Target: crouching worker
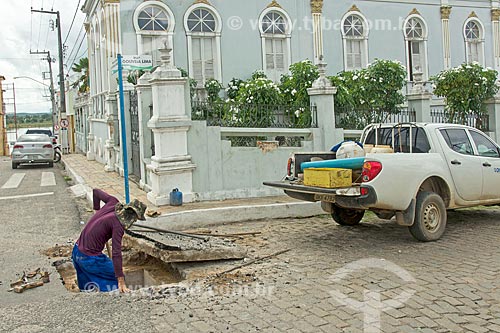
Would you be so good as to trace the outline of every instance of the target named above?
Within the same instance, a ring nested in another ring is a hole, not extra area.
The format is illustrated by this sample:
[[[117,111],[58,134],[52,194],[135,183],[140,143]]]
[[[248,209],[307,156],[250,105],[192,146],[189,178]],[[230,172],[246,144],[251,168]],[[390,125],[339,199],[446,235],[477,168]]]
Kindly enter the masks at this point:
[[[99,189],[93,189],[93,207],[96,212],[87,223],[75,245],[72,254],[72,261],[77,273],[78,286],[81,291],[96,290],[105,292],[119,289],[120,292],[128,292],[125,282],[122,267],[122,254],[121,247],[124,230],[129,229],[136,220],[145,220],[144,213],[146,209],[146,205],[136,199],[128,204],[122,204],[114,197]],[[109,239],[112,239],[112,259],[102,253]],[[101,208],[101,201],[106,204]]]

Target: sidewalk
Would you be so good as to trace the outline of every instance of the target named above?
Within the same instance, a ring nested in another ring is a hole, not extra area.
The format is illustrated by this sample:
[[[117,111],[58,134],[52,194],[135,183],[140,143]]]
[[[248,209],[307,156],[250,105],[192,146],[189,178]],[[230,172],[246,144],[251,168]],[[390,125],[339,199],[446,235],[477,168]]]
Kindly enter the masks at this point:
[[[208,201],[189,203],[185,203],[181,206],[168,206],[156,207],[147,200],[147,193],[141,189],[134,182],[129,181],[130,200],[135,198],[147,204],[149,209],[158,211],[161,215],[156,218],[147,218],[147,224],[152,226],[165,227],[176,230],[207,226],[217,224],[269,218],[281,218],[306,217],[323,214],[319,204],[300,201],[291,198],[285,195],[281,196],[241,199],[235,199],[219,201]],[[115,172],[105,172],[104,165],[94,161],[88,161],[84,155],[75,153],[63,155],[62,161],[68,173],[88,200],[92,200],[92,188],[99,188],[116,197],[121,201],[125,202],[124,187],[124,179]]]

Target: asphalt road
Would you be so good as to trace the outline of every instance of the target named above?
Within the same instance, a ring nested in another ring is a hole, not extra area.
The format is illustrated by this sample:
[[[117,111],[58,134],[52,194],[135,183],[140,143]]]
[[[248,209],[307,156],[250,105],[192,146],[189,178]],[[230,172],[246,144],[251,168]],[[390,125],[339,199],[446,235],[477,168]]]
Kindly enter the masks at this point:
[[[61,173],[62,169],[60,165],[50,168],[43,166],[23,166],[15,170],[11,169],[10,158],[2,157],[0,161],[0,222],[0,274],[0,306],[26,303],[67,293],[64,287],[59,281],[57,274],[51,265],[51,261],[40,252],[56,244],[66,244],[68,240],[74,239],[79,234],[80,228],[79,214],[73,197],[68,190],[68,186]],[[22,294],[8,293],[10,282],[17,279],[23,271],[32,271],[38,268],[45,268],[52,272],[52,282],[43,286],[34,292],[27,292]]]

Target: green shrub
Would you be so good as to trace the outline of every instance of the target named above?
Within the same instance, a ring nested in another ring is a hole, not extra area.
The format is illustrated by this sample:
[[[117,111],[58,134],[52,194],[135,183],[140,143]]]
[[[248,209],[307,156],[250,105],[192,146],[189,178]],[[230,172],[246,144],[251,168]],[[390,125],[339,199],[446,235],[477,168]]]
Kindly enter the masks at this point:
[[[474,63],[472,64],[463,64],[458,67],[443,71],[431,78],[435,85],[434,94],[445,98],[446,102],[446,110],[448,121],[465,124],[469,114],[474,114],[478,116],[484,115],[486,111],[485,101],[493,96],[497,93],[499,88],[496,83],[497,75],[497,71],[489,68],[483,68],[480,64]]]

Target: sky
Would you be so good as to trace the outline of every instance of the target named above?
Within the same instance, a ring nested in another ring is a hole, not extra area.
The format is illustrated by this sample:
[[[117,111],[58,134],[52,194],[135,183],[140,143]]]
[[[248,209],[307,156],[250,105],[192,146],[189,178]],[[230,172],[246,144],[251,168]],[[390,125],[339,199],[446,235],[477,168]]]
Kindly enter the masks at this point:
[[[52,64],[55,87],[58,83],[59,63],[57,29],[54,23],[54,30],[51,29],[51,19],[55,24],[56,14],[31,13],[31,9],[60,12],[61,20],[61,33],[63,42],[66,46],[66,55],[63,60],[65,73],[70,75],[70,79],[75,76],[70,70],[74,62],[78,62],[79,58],[87,56],[87,49],[85,31],[83,24],[85,16],[81,9],[85,0],[0,0],[0,22],[2,22],[2,31],[0,35],[0,74],[7,80],[3,81],[4,99],[6,105],[6,112],[10,114],[14,113],[12,84],[14,82],[16,107],[16,112],[21,113],[29,112],[36,113],[50,113],[51,105],[49,95],[48,87],[50,82],[48,73],[49,69],[47,60],[42,59],[46,55],[30,55],[30,51],[50,51],[51,57],[56,60]],[[26,76],[34,79],[19,78],[13,79],[22,76]],[[73,17],[75,17],[73,24],[70,30]],[[47,72],[44,79],[42,72]],[[32,80],[41,81],[39,83]]]

